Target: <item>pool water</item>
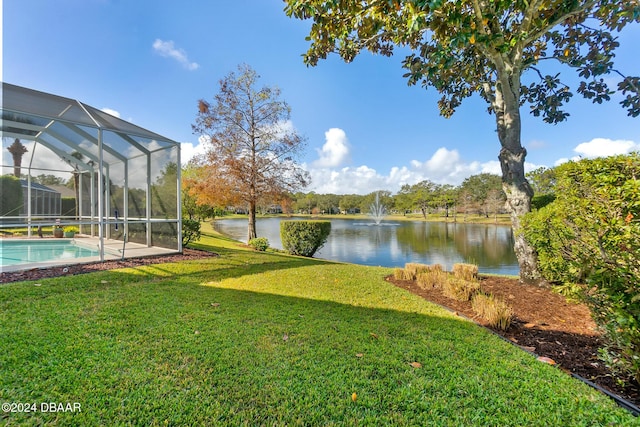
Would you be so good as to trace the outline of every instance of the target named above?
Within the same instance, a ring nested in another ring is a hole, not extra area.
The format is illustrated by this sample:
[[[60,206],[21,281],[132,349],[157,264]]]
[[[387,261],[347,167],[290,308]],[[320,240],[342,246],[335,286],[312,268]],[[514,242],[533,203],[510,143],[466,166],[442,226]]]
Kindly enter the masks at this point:
[[[0,239],[0,267],[12,266],[21,264],[38,263],[51,261],[74,260],[78,258],[93,257],[99,256],[99,251],[78,245],[72,240],[42,239],[44,240],[24,240]]]

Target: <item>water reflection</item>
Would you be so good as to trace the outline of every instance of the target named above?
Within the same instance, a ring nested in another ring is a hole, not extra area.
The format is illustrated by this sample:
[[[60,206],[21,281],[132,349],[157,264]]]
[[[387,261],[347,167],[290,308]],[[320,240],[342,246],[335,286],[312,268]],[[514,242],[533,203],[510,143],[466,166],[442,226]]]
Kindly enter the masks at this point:
[[[454,223],[395,222],[383,221],[380,226],[373,226],[365,220],[332,219],[332,232],[327,242],[315,257],[368,265],[378,265],[391,267],[404,265],[405,262],[438,263],[449,269],[457,262],[471,262],[478,265],[481,272],[503,274],[518,274],[518,265],[513,249],[513,241],[511,228],[506,226]],[[258,235],[268,238],[271,246],[282,249],[279,233],[280,218],[262,218],[257,221]],[[244,240],[246,236],[246,220],[240,219],[215,221],[215,229],[238,240]]]

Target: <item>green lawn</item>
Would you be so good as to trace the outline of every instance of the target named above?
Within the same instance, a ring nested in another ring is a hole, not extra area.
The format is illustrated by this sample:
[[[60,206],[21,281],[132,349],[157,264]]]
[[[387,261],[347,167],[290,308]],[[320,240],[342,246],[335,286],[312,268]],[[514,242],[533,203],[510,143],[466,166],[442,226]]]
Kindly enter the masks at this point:
[[[522,426],[633,425],[637,420],[606,397],[478,327],[385,282],[382,278],[391,270],[247,251],[228,239],[206,234],[197,246],[215,250],[221,257],[173,264],[165,264],[29,282],[0,285],[0,402],[43,403],[80,403],[81,413],[0,413],[0,425],[319,425],[513,425]]]

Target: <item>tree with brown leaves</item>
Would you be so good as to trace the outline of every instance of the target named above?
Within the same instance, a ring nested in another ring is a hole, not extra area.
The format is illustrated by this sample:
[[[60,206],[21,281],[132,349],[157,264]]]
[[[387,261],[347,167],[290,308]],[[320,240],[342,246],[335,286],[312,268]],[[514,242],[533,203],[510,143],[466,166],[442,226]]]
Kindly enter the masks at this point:
[[[280,90],[276,87],[257,88],[259,76],[250,66],[240,65],[237,74],[232,72],[220,81],[219,93],[215,95],[213,102],[202,100],[198,101],[198,112],[193,131],[205,140],[208,147],[206,154],[196,160],[196,172],[188,183],[192,194],[196,194],[200,202],[215,205],[242,205],[248,208],[248,241],[256,237],[256,207],[259,203],[278,200],[281,196],[307,186],[310,180],[308,173],[296,163],[296,157],[304,146],[304,139],[291,127],[289,105],[280,99]]]

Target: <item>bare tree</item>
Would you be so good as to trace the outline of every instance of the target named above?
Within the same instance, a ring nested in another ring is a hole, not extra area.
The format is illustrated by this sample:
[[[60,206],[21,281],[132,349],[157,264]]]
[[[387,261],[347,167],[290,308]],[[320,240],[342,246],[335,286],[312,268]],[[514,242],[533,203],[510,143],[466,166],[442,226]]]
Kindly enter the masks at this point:
[[[238,69],[238,75],[232,72],[220,81],[220,89],[213,102],[199,100],[197,117],[193,129],[194,133],[204,137],[208,146],[208,153],[200,160],[198,177],[192,180],[191,191],[198,194],[199,200],[214,205],[245,203],[249,211],[248,240],[256,237],[256,207],[262,201],[273,202],[285,194],[306,186],[310,181],[308,173],[297,165],[295,158],[304,146],[304,138],[293,129],[290,120],[290,106],[280,99],[280,90],[276,87],[256,87],[260,76],[248,65],[240,65]]]
[[[497,217],[498,213],[504,208],[506,200],[503,192],[499,190],[495,189],[491,189],[487,194],[484,204],[486,208],[487,216],[490,212],[494,214],[494,221],[497,225]]]

